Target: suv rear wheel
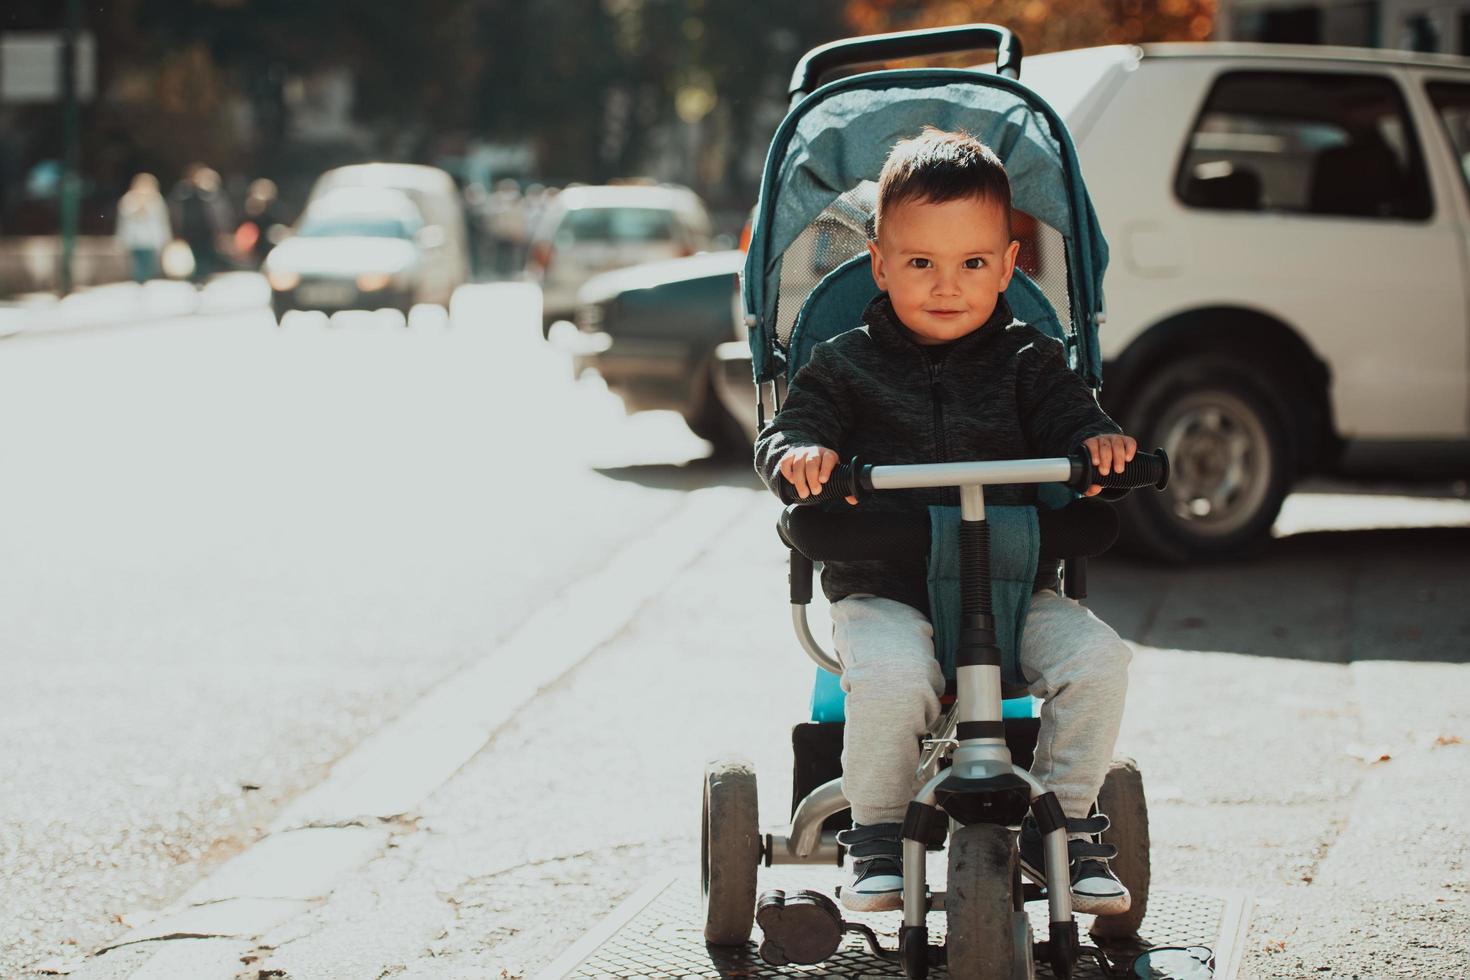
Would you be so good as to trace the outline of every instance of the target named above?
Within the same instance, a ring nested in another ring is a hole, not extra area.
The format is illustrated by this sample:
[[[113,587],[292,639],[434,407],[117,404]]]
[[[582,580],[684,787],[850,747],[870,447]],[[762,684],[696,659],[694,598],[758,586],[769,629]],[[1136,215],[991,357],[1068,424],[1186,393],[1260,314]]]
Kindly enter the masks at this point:
[[[1136,550],[1171,562],[1224,557],[1249,551],[1267,541],[1289,486],[1292,463],[1283,411],[1258,379],[1260,373],[1227,358],[1197,357],[1166,364],[1145,381],[1124,412],[1124,430],[1137,439],[1141,448],[1163,447],[1171,461],[1170,485],[1163,493],[1133,493],[1119,503],[1125,542]]]
[[[715,388],[712,373],[714,365],[708,361],[702,373],[703,379],[702,386],[694,404],[687,407],[684,413],[685,422],[695,435],[711,443],[714,458],[730,461],[750,457],[752,450],[752,442],[739,423],[729,412],[721,401]]]

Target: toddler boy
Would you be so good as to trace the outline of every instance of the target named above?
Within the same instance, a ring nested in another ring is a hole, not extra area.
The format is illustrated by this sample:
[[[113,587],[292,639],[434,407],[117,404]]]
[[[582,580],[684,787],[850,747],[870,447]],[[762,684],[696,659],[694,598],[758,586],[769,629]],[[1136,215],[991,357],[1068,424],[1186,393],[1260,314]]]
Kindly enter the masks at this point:
[[[755,444],[756,469],[778,495],[785,480],[803,498],[820,489],[838,462],[858,454],[873,464],[899,464],[1065,456],[1084,446],[1101,474],[1122,470],[1137,450],[1067,364],[1061,344],[1013,318],[1002,294],[1012,277],[1020,244],[1011,235],[1011,193],[1004,166],[989,148],[965,134],[928,130],[894,147],[881,173],[871,262],[880,294],[867,306],[862,325],[818,346],[791,384],[787,400]],[[939,715],[944,682],[934,651],[923,562],[829,562],[822,573],[847,700],[842,786],[855,823],[840,836],[853,860],[854,881],[842,890],[843,904],[857,912],[901,908],[901,821],[915,793],[919,742]],[[1059,595],[1056,563],[1039,573],[1018,652],[1022,673],[1043,707],[1032,773],[1056,795],[1068,819],[1074,909],[1103,915],[1126,911],[1131,897],[1087,835],[1102,823],[1085,819],[1106,775],[1121,721],[1131,648],[1084,606]],[[876,511],[959,504],[957,488],[890,491],[871,496],[862,506]],[[1030,823],[1022,828],[1021,861],[1032,872],[1044,871],[1040,836]],[[1035,504],[1035,487],[1001,486],[986,489],[989,504]]]

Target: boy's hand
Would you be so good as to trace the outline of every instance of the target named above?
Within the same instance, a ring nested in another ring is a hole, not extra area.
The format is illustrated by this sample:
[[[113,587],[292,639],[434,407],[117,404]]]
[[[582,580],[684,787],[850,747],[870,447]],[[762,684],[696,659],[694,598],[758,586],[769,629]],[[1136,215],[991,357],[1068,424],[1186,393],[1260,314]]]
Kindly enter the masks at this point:
[[[1126,435],[1105,435],[1092,437],[1084,441],[1083,446],[1091,455],[1091,461],[1101,475],[1108,475],[1113,472],[1122,473],[1126,462],[1133,459],[1137,450],[1136,440]],[[1093,485],[1084,492],[1084,496],[1092,496],[1100,492],[1102,488],[1098,485]]]
[[[778,465],[781,475],[794,486],[800,500],[819,492],[827,481],[839,460],[837,453],[820,445],[790,448],[782,457]],[[845,501],[855,506],[859,500],[849,495]]]

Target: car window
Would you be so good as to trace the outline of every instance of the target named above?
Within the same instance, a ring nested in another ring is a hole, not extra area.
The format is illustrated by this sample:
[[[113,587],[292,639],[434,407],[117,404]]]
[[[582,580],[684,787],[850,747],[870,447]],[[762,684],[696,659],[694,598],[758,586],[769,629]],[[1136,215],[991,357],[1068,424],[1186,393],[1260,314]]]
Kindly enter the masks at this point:
[[[1434,106],[1459,163],[1462,177],[1470,189],[1470,84],[1442,82],[1430,82],[1425,87]]]
[[[673,217],[669,211],[653,208],[610,207],[606,208],[585,208],[569,211],[558,227],[555,238],[558,246],[565,246],[577,242],[644,242],[673,240],[675,233]]]
[[[1237,72],[1224,74],[1216,82],[1190,136],[1177,179],[1177,193],[1184,203],[1199,208],[1240,211],[1270,210],[1321,215],[1413,219],[1429,218],[1432,207],[1420,148],[1397,85],[1385,76],[1296,72]]]
[[[309,213],[304,218],[297,235],[307,237],[378,237],[408,239],[413,238],[417,228],[391,215],[363,214],[328,214],[315,216]]]

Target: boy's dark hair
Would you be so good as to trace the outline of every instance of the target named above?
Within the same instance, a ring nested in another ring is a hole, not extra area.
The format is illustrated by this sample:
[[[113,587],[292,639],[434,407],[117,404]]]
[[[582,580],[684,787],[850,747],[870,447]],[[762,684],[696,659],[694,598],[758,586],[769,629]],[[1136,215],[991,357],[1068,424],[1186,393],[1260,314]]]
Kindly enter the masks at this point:
[[[946,132],[929,125],[919,135],[896,143],[883,166],[878,185],[878,201],[873,227],[876,236],[885,210],[905,202],[941,203],[972,197],[997,202],[1003,209],[1007,238],[1011,240],[1011,189],[1004,165],[992,150],[982,142],[965,132]]]

